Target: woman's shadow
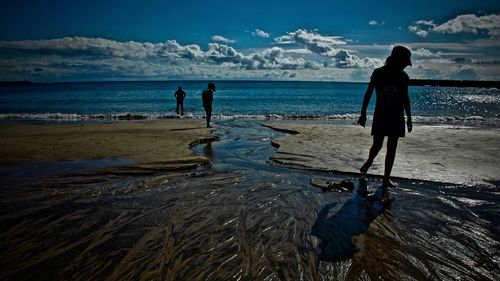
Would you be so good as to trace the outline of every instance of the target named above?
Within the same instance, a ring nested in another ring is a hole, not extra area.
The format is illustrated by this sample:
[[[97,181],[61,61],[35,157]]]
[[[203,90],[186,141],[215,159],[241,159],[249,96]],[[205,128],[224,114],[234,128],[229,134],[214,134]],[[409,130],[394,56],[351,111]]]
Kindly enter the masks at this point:
[[[390,207],[390,202],[386,188],[378,187],[374,194],[370,194],[367,190],[367,184],[365,179],[359,179],[357,186],[354,191],[352,197],[337,211],[333,215],[329,216],[330,211],[338,205],[334,203],[326,205],[321,209],[315,222],[311,230],[311,235],[315,236],[321,240],[318,247],[320,251],[319,258],[320,261],[339,261],[351,259],[356,252],[356,248],[353,239],[356,236],[367,232],[369,227],[373,220],[383,213],[386,208]]]

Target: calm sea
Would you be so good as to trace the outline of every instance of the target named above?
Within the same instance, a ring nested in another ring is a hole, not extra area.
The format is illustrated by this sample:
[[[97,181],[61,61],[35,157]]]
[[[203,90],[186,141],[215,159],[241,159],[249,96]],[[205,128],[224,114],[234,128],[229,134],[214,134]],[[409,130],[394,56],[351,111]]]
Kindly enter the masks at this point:
[[[208,85],[206,81],[161,81],[156,82],[128,82],[60,83],[0,86],[0,119],[19,120],[89,120],[113,119],[129,114],[151,119],[176,116],[174,92],[179,85],[186,91],[185,114],[189,117],[202,117],[201,92]],[[355,120],[359,113],[363,96],[366,89],[366,83],[312,82],[228,81],[215,81],[217,89],[214,100],[213,108],[216,118],[279,118],[345,120]],[[433,87],[410,87],[410,97],[415,121],[427,123],[466,123],[466,125],[499,127],[500,114],[500,89]],[[373,113],[374,95],[368,113]]]

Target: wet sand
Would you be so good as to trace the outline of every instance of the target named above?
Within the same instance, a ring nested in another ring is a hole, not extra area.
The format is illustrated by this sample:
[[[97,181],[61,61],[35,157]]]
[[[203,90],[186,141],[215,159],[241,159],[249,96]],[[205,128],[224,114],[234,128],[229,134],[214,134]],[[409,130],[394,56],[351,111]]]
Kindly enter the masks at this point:
[[[200,124],[199,120],[191,119],[170,119],[158,121],[141,121],[109,123],[52,124],[2,124],[0,132],[0,165],[14,165],[29,161],[48,161],[97,160],[109,158],[124,158],[132,160],[132,164],[127,167],[129,172],[144,170],[168,170],[195,167],[200,164],[207,163],[208,159],[195,153],[190,150],[190,145],[210,139],[209,130]]]
[[[500,181],[500,130],[484,130],[467,128],[436,126],[420,126],[416,125],[414,130],[399,141],[395,162],[392,173],[392,177],[436,182],[471,185],[488,183]],[[370,133],[370,128],[363,128],[359,126],[345,126],[300,122],[270,122],[263,124],[273,129],[293,133],[273,140],[274,145],[279,146],[278,151],[271,159],[282,164],[303,168],[342,172],[358,174],[360,168],[367,159],[372,140]],[[368,173],[372,175],[383,175],[385,151],[385,144]]]
[[[194,151],[211,160],[211,165],[183,171],[156,170],[155,174],[109,173],[96,174],[78,173],[49,177],[31,182],[0,183],[0,279],[7,280],[361,280],[496,280],[500,273],[500,219],[498,186],[467,186],[400,180],[399,187],[390,191],[390,196],[396,201],[384,208],[379,200],[369,200],[357,192],[362,184],[358,178],[335,173],[301,169],[289,169],[268,160],[277,152],[270,142],[290,137],[261,126],[257,121],[234,120],[216,123],[218,141],[194,146]],[[318,177],[353,181],[356,192],[324,192],[310,184],[310,179]],[[378,193],[378,177],[367,177],[367,185]]]

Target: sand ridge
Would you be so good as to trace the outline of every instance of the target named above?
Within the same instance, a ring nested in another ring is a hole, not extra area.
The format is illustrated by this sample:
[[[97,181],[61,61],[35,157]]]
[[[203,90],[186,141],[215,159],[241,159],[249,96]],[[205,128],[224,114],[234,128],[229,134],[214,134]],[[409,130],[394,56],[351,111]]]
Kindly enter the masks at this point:
[[[392,174],[393,177],[459,184],[476,184],[500,180],[500,165],[498,165],[500,157],[500,130],[491,130],[438,126],[420,126],[416,125],[413,132],[400,139]],[[344,125],[321,124],[310,122],[284,122],[268,122],[262,125],[282,131],[297,132],[273,140],[273,144],[279,148],[272,160],[282,164],[296,166],[310,169],[327,170],[351,173],[359,173],[359,169],[367,158],[372,141],[370,134],[370,129],[352,125],[348,126]],[[385,143],[368,174],[377,175],[382,175],[384,167],[385,147]]]
[[[190,149],[190,145],[210,139],[210,130],[201,125],[198,119],[170,119],[166,120],[132,121],[106,123],[50,124],[3,124],[0,131],[0,164],[7,165],[20,163],[26,161],[97,159],[116,157],[130,158],[140,167],[154,169],[173,169],[187,167],[208,162],[207,158],[196,154]]]

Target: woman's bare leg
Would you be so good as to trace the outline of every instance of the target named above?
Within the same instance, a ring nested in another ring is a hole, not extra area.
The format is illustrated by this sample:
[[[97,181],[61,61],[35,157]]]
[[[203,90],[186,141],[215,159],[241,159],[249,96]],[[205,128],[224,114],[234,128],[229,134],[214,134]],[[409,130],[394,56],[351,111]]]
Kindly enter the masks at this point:
[[[360,170],[361,174],[366,174],[371,165],[372,165],[373,161],[378,154],[381,149],[383,145],[384,136],[373,136],[373,143],[371,148],[370,149],[369,155],[368,159],[361,168]]]
[[[390,177],[395,158],[398,141],[399,137],[391,136],[388,137],[387,146],[387,151],[385,161],[385,168],[383,181],[383,185],[386,186],[395,186],[395,183],[390,180]]]

